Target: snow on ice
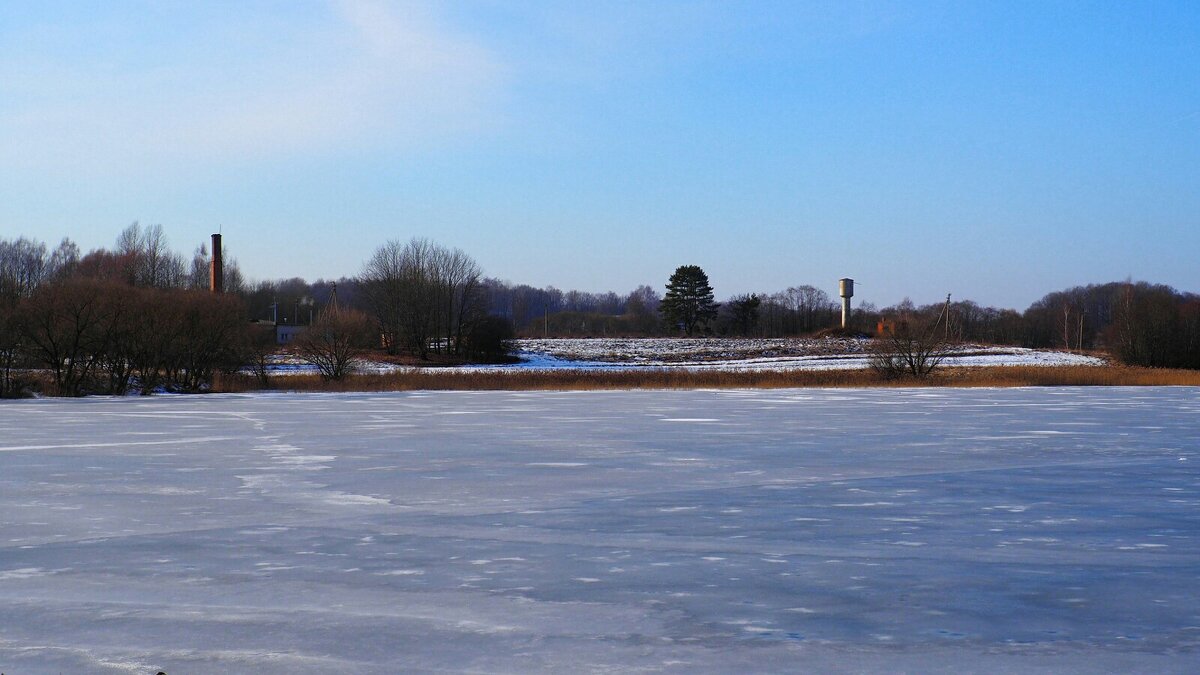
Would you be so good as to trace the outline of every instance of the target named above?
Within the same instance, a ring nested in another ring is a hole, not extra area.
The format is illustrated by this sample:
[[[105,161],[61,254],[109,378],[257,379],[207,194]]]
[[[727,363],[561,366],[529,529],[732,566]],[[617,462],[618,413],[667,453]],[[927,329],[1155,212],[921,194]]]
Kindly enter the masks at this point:
[[[1043,388],[1035,389],[948,389],[210,395],[7,402],[0,405],[0,669],[8,673],[254,672],[259,673],[529,672],[1195,672],[1200,644],[1200,394],[1193,388]]]

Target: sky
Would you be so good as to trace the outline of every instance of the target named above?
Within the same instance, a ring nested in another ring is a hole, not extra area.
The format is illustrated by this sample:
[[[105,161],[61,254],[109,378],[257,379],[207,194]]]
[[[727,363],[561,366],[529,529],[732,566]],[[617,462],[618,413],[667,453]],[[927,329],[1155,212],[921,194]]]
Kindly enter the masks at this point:
[[[162,225],[173,247],[187,255],[220,228],[228,251],[250,279],[351,277],[384,241],[424,237],[471,254],[489,276],[541,287],[624,293],[643,283],[661,289],[676,266],[695,263],[706,270],[718,297],[812,284],[836,296],[839,277],[856,279],[856,303],[936,302],[946,296],[1020,310],[1052,290],[1129,278],[1200,290],[1200,2],[787,2],[465,0],[453,2],[388,2],[384,0],[17,2],[0,3],[0,237],[29,236],[52,244],[68,235],[85,250],[110,246],[131,222]]]

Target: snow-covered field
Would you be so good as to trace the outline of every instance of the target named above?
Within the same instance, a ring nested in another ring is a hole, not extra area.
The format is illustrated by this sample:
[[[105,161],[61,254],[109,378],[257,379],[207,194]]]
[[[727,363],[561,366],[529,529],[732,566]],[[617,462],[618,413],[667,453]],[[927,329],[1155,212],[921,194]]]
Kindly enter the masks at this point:
[[[645,368],[681,368],[691,370],[762,371],[863,369],[868,367],[867,348],[871,341],[865,339],[809,338],[752,339],[745,338],[554,338],[516,340],[516,355],[521,359],[519,363],[488,366],[463,366],[460,370],[514,371],[527,370],[580,369],[635,370]],[[947,366],[1046,366],[1105,365],[1105,360],[1092,356],[1056,351],[980,345],[962,345],[954,348],[943,363]],[[276,375],[313,374],[317,370],[294,357],[281,356],[275,359],[271,372]],[[385,373],[408,369],[394,364],[366,361],[357,369],[361,373]]]
[[[1195,672],[1200,659],[1200,391],[1194,388],[1043,388],[1035,389],[947,389],[211,395],[0,402],[0,673],[153,673],[642,672]]]
[[[871,341],[863,339],[829,338],[824,339],[796,338],[566,338],[524,339],[516,341],[518,349],[526,352],[552,355],[564,359],[658,365],[663,363],[737,360],[751,358],[774,358],[792,356],[846,355],[863,353]]]
[[[774,339],[684,338],[618,339],[589,338],[573,339],[518,340],[517,346],[521,364],[495,367],[503,369],[602,368],[606,369],[683,368],[693,370],[826,370],[868,368],[868,339],[823,339],[789,338]],[[948,366],[985,366],[1032,365],[1041,366],[1104,365],[1104,360],[1091,356],[1054,351],[975,345],[963,345],[953,348],[943,363]]]

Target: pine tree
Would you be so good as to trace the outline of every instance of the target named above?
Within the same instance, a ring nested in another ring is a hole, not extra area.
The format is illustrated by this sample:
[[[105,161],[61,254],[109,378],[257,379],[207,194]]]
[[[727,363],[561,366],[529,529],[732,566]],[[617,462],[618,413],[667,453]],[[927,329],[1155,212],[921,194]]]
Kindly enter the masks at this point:
[[[666,288],[666,293],[660,304],[660,310],[669,324],[679,327],[689,336],[698,328],[716,317],[719,304],[713,302],[714,296],[707,276],[699,266],[685,265],[677,268],[670,278]]]

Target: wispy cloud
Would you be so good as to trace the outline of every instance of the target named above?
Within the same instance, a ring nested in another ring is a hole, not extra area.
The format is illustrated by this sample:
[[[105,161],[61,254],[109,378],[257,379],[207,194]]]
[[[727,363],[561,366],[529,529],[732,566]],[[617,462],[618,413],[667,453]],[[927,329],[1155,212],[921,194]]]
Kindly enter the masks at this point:
[[[168,35],[155,17],[136,14],[78,23],[69,29],[33,23],[21,35],[0,41],[0,79],[6,82],[8,101],[0,104],[0,157],[6,163],[36,168],[93,167],[97,170],[118,170],[122,164],[168,165],[179,162],[214,162],[300,157],[307,154],[377,147],[405,148],[480,129],[493,118],[506,74],[498,59],[477,41],[443,27],[429,7],[414,3],[397,4],[374,0],[335,0],[320,14],[289,22],[278,16],[233,11],[197,18],[197,26]]]

